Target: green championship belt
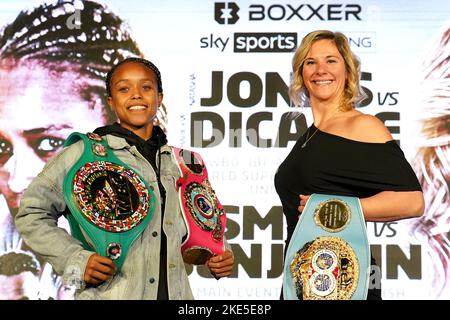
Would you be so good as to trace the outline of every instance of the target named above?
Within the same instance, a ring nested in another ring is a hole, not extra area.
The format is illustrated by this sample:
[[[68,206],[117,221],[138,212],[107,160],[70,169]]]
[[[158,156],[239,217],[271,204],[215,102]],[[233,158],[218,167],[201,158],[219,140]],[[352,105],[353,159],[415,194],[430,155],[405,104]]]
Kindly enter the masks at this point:
[[[366,300],[368,290],[370,270],[370,252],[365,223],[359,199],[355,197],[316,194],[312,194],[309,199],[300,217],[287,249],[284,266],[283,289],[283,297],[287,300]]]
[[[155,207],[155,196],[152,190],[138,174],[115,156],[113,152],[102,137],[94,133],[83,134],[75,132],[69,136],[64,145],[68,146],[80,140],[84,141],[84,150],[82,155],[69,171],[63,182],[63,191],[65,200],[70,212],[67,216],[71,230],[72,236],[81,241],[86,250],[94,251],[103,256],[111,258],[114,262],[119,272],[131,245],[144,230],[152,219]],[[89,238],[89,243],[85,235]]]

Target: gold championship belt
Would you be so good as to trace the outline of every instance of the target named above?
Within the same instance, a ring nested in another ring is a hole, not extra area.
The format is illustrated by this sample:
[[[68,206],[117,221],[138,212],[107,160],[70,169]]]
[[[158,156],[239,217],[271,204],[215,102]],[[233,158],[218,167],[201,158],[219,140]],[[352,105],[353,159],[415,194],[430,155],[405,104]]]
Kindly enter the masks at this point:
[[[362,210],[358,198],[350,197],[313,194],[309,199],[300,217],[288,247],[285,259],[283,283],[283,298],[289,300],[359,300],[366,299],[369,279],[370,261],[370,253]]]

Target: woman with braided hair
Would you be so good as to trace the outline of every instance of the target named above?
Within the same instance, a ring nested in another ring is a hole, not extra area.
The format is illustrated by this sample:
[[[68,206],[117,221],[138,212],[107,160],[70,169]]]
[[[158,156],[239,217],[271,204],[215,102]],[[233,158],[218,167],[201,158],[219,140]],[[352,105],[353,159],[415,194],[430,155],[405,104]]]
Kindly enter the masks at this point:
[[[13,22],[5,26],[0,34],[0,255],[11,250],[18,250],[24,246],[12,221],[17,212],[23,191],[53,155],[61,149],[66,138],[73,131],[87,132],[114,120],[116,116],[107,106],[107,98],[104,93],[104,79],[109,69],[119,61],[131,56],[142,57],[142,53],[131,37],[130,31],[124,22],[106,7],[93,1],[60,1],[49,4],[45,3],[29,11],[22,11]],[[155,122],[165,131],[167,121],[164,104],[160,106]]]
[[[231,275],[234,264],[233,254],[224,237],[226,226],[225,213],[208,179],[205,165],[199,154],[167,145],[167,137],[160,127],[152,122],[164,97],[160,70],[151,62],[142,58],[130,57],[119,62],[109,71],[106,80],[108,103],[119,119],[117,123],[100,127],[86,134],[75,132],[67,139],[64,149],[51,159],[25,191],[15,221],[17,228],[28,245],[52,264],[58,274],[63,274],[63,284],[76,286],[76,299],[147,299],[170,300],[193,299],[185,264],[204,264],[216,279]],[[55,225],[60,215],[65,215],[70,224],[71,236]]]

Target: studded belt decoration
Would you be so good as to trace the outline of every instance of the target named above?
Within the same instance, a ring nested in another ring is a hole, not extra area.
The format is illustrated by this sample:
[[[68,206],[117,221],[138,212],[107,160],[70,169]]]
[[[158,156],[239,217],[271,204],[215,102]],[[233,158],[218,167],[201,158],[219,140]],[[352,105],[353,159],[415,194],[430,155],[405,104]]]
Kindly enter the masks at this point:
[[[283,298],[288,300],[366,300],[368,290],[370,270],[370,252],[364,219],[359,199],[355,197],[340,196],[317,194],[312,194],[309,199],[299,219],[287,250],[285,260],[283,282]]]
[[[200,265],[205,263],[211,256],[221,254],[224,250],[224,234],[226,223],[226,216],[225,212],[209,182],[206,168],[200,155],[194,152],[183,149],[173,148],[173,150],[181,175],[177,182],[177,186],[179,193],[180,204],[183,211],[183,215],[188,231],[187,237],[183,243],[181,249],[184,261],[191,264]]]
[[[80,140],[84,141],[84,150],[82,156],[69,171],[65,178],[63,188],[64,196],[70,212],[67,216],[71,230],[72,236],[81,241],[85,250],[95,250],[98,254],[112,258],[119,272],[124,261],[130,246],[143,231],[152,219],[155,207],[155,197],[153,191],[139,175],[127,165],[117,158],[102,137],[94,133],[83,134],[75,132],[65,142],[66,147]]]

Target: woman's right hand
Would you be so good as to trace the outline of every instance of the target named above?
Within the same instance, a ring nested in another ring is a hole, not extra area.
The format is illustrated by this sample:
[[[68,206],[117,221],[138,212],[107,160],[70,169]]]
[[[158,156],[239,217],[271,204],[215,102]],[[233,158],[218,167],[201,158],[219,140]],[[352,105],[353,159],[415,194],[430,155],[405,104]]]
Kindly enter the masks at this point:
[[[310,196],[311,195],[299,195],[300,203],[300,205],[298,207],[298,212],[301,214],[303,211],[305,207],[306,203],[308,200]]]
[[[110,258],[104,257],[100,255],[95,253],[90,256],[87,263],[86,268],[84,275],[84,281],[87,283],[96,285],[107,280],[113,276],[116,271],[116,267],[114,263]]]

